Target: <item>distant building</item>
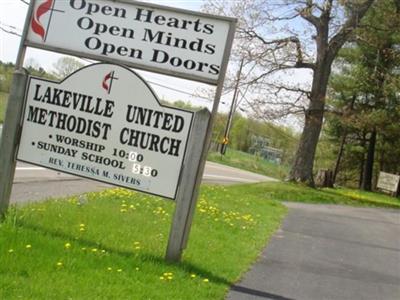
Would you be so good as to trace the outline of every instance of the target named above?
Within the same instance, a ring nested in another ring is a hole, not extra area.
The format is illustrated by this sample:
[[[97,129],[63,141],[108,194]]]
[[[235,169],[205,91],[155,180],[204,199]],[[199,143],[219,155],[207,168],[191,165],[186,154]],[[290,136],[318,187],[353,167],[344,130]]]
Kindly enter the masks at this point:
[[[280,164],[281,162],[283,151],[279,149],[275,148],[269,146],[270,142],[270,139],[264,137],[258,136],[252,136],[251,138],[251,142],[252,146],[249,148],[249,152],[254,155],[258,155],[264,159],[275,163]]]

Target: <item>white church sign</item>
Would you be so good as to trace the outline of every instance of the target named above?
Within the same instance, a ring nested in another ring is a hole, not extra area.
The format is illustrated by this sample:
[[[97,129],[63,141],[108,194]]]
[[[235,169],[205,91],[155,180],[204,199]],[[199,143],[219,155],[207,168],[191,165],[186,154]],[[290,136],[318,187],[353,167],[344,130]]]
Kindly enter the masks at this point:
[[[133,1],[81,0],[36,0],[33,10],[33,15],[27,36],[27,45],[48,50],[92,58],[97,60],[121,63],[138,68],[204,82],[216,84],[222,73],[222,64],[229,54],[226,48],[231,44],[229,31],[234,27],[234,19],[208,15],[200,13]]]
[[[23,120],[23,128],[18,156],[19,160],[68,173],[173,199],[175,198],[192,119],[193,113],[161,105],[150,87],[134,72],[124,67],[108,64],[96,64],[79,70],[59,83],[38,78],[31,77],[29,81]]]

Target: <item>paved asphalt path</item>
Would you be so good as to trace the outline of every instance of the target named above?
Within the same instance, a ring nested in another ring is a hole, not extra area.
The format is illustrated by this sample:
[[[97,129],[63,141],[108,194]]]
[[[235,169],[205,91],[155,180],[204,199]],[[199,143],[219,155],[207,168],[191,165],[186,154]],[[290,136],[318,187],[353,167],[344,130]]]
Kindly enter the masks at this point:
[[[400,213],[396,210],[361,208],[327,205],[312,205],[293,203],[287,203],[289,212],[281,228],[272,239],[255,264],[242,280],[232,287],[227,299],[232,300],[261,299],[284,300],[296,299],[301,300],[328,300],[332,299],[343,300],[400,300]]]
[[[19,203],[40,200],[51,197],[63,197],[68,195],[79,194],[91,191],[99,191],[111,187],[110,185],[66,174],[31,165],[23,163],[18,163],[11,196],[11,203]],[[203,183],[223,184],[227,185],[229,184],[248,183],[266,181],[274,181],[275,179],[268,177],[214,163],[207,162],[203,179]]]

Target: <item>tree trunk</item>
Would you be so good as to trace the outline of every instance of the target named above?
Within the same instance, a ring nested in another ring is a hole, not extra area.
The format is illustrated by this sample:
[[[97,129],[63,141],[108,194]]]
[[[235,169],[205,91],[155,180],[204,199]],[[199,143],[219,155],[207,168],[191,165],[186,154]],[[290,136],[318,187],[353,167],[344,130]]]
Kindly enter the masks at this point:
[[[314,71],[312,87],[310,97],[310,103],[305,115],[305,124],[303,130],[296,153],[294,162],[290,171],[288,179],[289,181],[302,182],[312,187],[315,187],[313,176],[314,159],[319,138],[323,123],[323,119],[326,93],[333,58],[319,57],[318,60],[319,62],[317,67]]]
[[[364,167],[365,161],[365,157],[363,157],[360,161],[360,167],[359,182],[359,189],[361,189],[363,181],[364,173]]]
[[[313,168],[316,149],[322,127],[326,94],[332,63],[338,52],[351,34],[374,1],[375,0],[367,0],[360,5],[356,11],[355,10],[336,35],[329,39],[330,24],[331,16],[331,5],[327,5],[327,7],[317,19],[304,12],[302,16],[316,27],[317,33],[315,37],[316,43],[316,51],[317,55],[315,64],[313,64],[313,77],[311,91],[309,98],[310,104],[305,116],[305,123],[296,154],[294,163],[290,172],[288,180],[302,182],[314,187],[313,172]],[[332,4],[332,1],[326,1],[326,4]],[[314,1],[305,1],[311,3]]]
[[[376,137],[377,134],[375,129],[374,129],[371,134],[368,147],[367,156],[364,167],[363,178],[361,188],[362,190],[371,191],[372,189],[373,168],[374,160]]]
[[[334,169],[332,176],[332,182],[333,186],[335,184],[337,175],[339,171],[339,168],[342,156],[344,151],[344,147],[346,143],[347,133],[346,131],[345,131],[342,136],[340,144],[339,150],[336,161]]]
[[[290,171],[289,180],[299,182],[303,182],[310,186],[314,187],[313,173],[313,168],[316,149],[320,134],[322,126],[323,114],[322,110],[309,110],[305,116],[305,125],[299,143],[295,157],[295,160]]]
[[[340,144],[339,150],[336,161],[332,177],[332,184],[334,185],[336,181],[337,174],[338,174],[342,156],[343,156],[344,148],[345,144],[346,145],[347,134],[347,129],[344,129],[343,132]],[[357,98],[357,94],[353,94],[351,102],[348,111],[346,108],[345,114],[350,114],[352,113],[354,109],[354,105]]]
[[[359,166],[359,171],[360,169],[359,178],[359,182],[358,186],[360,190],[362,185],[364,174],[365,157],[365,153],[364,152],[360,155]],[[366,141],[366,134],[367,133],[363,132],[361,140],[360,145],[363,149],[365,149]]]

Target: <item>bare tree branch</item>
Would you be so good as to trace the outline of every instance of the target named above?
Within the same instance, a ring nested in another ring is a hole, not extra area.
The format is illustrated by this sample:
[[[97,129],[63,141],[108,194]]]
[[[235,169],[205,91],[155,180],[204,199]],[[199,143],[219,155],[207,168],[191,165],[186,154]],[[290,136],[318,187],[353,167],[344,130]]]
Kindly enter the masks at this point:
[[[303,53],[300,41],[298,37],[294,36],[289,37],[285,38],[268,41],[254,31],[252,30],[243,30],[242,32],[246,34],[251,38],[255,38],[260,41],[264,45],[271,45],[276,46],[271,49],[267,49],[266,52],[279,49],[286,46],[290,43],[294,44],[296,48],[296,61],[292,68],[308,68],[314,70],[316,64],[312,63],[303,61]],[[286,65],[285,68],[290,67]]]
[[[331,39],[328,46],[329,56],[333,60],[336,55],[345,42],[346,42],[357,26],[361,19],[366,13],[371,5],[373,4],[374,0],[367,0],[361,4],[360,4],[358,8],[353,8],[350,16],[342,27],[340,31]]]
[[[312,15],[312,8],[308,6],[308,7],[300,9],[299,8],[299,13],[302,18],[306,20],[314,26],[317,30],[319,29],[321,25],[320,20],[319,18]]]

